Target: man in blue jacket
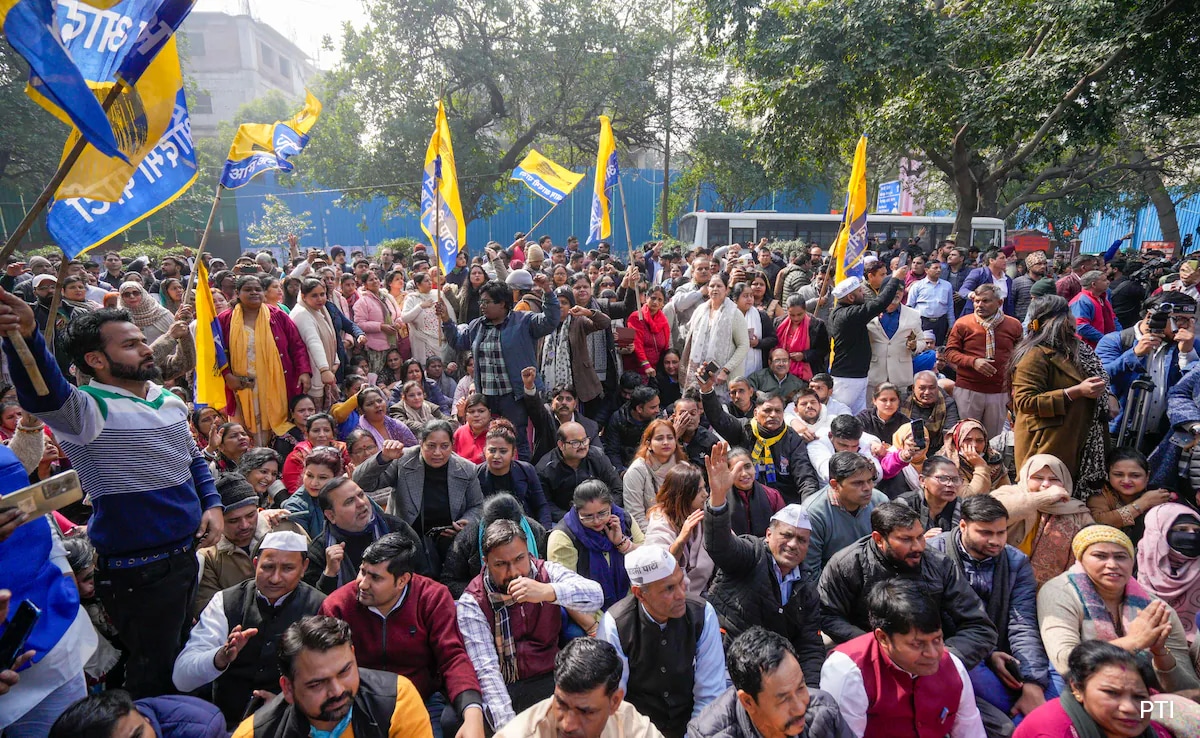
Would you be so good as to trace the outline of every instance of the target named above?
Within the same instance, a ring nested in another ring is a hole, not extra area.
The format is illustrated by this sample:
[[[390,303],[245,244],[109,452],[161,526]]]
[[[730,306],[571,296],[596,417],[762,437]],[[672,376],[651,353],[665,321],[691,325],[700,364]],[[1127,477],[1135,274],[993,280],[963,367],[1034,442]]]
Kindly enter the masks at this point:
[[[976,287],[986,283],[994,284],[1001,295],[1003,302],[1003,313],[1023,320],[1024,316],[1015,316],[1015,296],[1012,279],[1006,274],[1007,258],[1003,251],[991,250],[984,255],[984,265],[973,270],[966,278],[957,293],[966,300],[958,317],[974,313],[973,294]]]
[[[1151,297],[1144,305],[1143,319],[1129,328],[1109,333],[1102,337],[1096,347],[1096,352],[1109,376],[1112,389],[1121,405],[1121,412],[1111,425],[1115,433],[1124,421],[1129,388],[1136,379],[1144,377],[1156,385],[1147,400],[1144,411],[1146,434],[1143,451],[1154,447],[1168,429],[1168,392],[1199,359],[1194,344],[1194,330],[1197,308],[1196,300],[1186,293],[1167,291]],[[1149,320],[1160,307],[1170,305],[1169,319],[1161,334],[1150,331]]]
[[[445,307],[440,301],[435,309],[443,322],[443,333],[448,344],[460,351],[471,349],[474,358],[476,389],[485,397],[493,417],[506,417],[519,431],[527,427],[528,417],[523,401],[524,388],[521,373],[525,367],[537,366],[537,340],[553,332],[560,320],[560,307],[558,299],[546,299],[541,313],[513,311],[514,300],[510,288],[503,281],[490,281],[480,289],[479,304],[481,315],[469,324],[458,325],[448,320]],[[518,455],[522,459],[532,458],[525,432],[517,432]],[[549,278],[540,272],[533,277],[535,285],[546,296],[551,292]],[[536,381],[537,390],[543,390],[540,375]]]
[[[996,649],[969,673],[988,735],[1011,735],[1013,728],[1010,717],[1024,716],[1057,694],[1050,683],[1048,658],[1041,641],[1038,625],[1035,582],[1029,558],[1015,547],[1006,544],[1008,512],[998,500],[987,495],[962,499],[959,526],[929,541],[929,547],[945,553],[983,601],[989,617],[997,627],[998,637]],[[1014,668],[1020,675],[1020,679],[1008,670]]]
[[[98,738],[120,738],[126,736],[136,736],[140,738],[226,738],[225,721],[218,709],[212,704],[191,696],[169,696],[132,701],[128,693],[121,690],[108,690],[79,701],[66,710],[57,720],[50,731],[49,738],[76,738],[80,736],[94,736]]]

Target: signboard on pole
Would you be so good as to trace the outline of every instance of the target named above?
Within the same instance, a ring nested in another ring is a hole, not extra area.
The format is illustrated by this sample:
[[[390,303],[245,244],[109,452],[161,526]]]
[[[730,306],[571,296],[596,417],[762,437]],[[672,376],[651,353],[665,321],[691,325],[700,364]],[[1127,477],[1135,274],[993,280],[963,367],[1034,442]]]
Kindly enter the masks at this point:
[[[880,183],[878,191],[876,211],[878,213],[898,214],[900,211],[899,206],[901,194],[901,185],[899,180]]]
[[[1148,240],[1140,242],[1140,251],[1144,252],[1152,250],[1160,251],[1170,257],[1174,255],[1177,243],[1173,241],[1149,241]]]

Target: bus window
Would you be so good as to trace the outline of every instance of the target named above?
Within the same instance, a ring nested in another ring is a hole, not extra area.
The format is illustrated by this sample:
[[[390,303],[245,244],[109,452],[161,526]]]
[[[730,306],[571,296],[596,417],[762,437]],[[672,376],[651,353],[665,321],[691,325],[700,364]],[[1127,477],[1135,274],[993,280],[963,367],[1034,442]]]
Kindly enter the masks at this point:
[[[795,221],[763,220],[758,220],[758,234],[760,238],[765,237],[768,241],[785,240],[792,240],[796,238],[798,230],[799,222]]]
[[[999,231],[992,229],[973,229],[973,237],[971,245],[975,248],[979,249],[981,253],[985,253],[990,250],[1001,248],[1003,244],[1000,242]]]
[[[715,247],[729,244],[729,219],[714,219],[707,219],[707,246],[711,247]]]
[[[752,244],[756,241],[754,228],[733,228],[731,231],[732,237],[729,243]]]
[[[678,227],[678,236],[679,240],[691,246],[695,240],[697,221],[696,215],[686,215],[680,219]]]

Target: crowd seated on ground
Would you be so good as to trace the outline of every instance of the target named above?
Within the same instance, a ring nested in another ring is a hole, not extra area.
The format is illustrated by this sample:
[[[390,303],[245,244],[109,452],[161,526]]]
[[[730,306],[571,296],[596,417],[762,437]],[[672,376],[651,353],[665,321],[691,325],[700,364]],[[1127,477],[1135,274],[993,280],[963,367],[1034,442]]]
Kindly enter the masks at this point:
[[[46,518],[0,507],[0,637],[29,600],[43,614],[12,669],[0,671],[0,735],[13,736],[272,737],[700,736],[1126,738],[1200,737],[1200,509],[1200,377],[1191,334],[1200,269],[1186,265],[1141,307],[1140,322],[1104,333],[1102,280],[1093,260],[1079,282],[1092,312],[1053,294],[1049,261],[988,252],[977,266],[953,243],[871,243],[865,275],[836,281],[821,248],[790,254],[766,244],[678,252],[656,242],[626,254],[522,237],[445,266],[423,245],[403,253],[288,248],[219,258],[204,253],[218,334],[231,354],[226,368],[196,366],[196,295],[183,287],[200,265],[186,253],[155,264],[111,251],[100,264],[70,261],[62,292],[74,304],[111,289],[120,308],[75,308],[50,354],[42,328],[57,281],[49,260],[13,263],[0,281],[0,333],[21,333],[50,392],[41,394],[9,338],[0,367],[0,494],[74,470],[87,497]],[[1163,380],[1135,406],[1126,395],[1141,374]],[[198,384],[212,374],[221,401],[197,404]],[[1150,328],[1166,304],[1172,322],[1160,335]],[[913,271],[891,261],[904,248],[913,252]]]

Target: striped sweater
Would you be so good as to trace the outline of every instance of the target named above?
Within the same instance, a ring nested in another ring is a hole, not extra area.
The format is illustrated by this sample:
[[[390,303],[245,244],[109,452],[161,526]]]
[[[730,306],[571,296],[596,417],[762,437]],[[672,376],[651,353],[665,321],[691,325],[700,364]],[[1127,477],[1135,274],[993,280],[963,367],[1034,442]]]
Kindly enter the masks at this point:
[[[187,406],[177,396],[152,382],[145,400],[117,387],[96,382],[79,389],[67,382],[48,352],[40,331],[27,342],[51,393],[44,397],[37,396],[10,341],[3,341],[10,372],[21,406],[46,422],[77,472],[94,508],[88,532],[100,556],[151,555],[170,550],[194,538],[203,510],[222,506],[213,478],[189,431]]]

